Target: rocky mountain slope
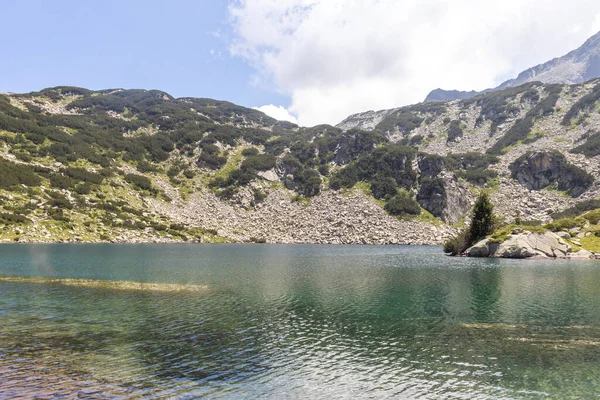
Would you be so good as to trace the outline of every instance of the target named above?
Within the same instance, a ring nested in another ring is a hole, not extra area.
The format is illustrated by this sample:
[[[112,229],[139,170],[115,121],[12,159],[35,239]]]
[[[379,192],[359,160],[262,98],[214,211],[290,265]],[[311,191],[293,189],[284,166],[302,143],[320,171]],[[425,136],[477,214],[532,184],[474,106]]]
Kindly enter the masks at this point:
[[[533,67],[522,72],[514,79],[508,80],[497,87],[480,92],[436,89],[429,93],[424,101],[445,101],[470,98],[491,91],[500,90],[521,85],[527,83],[537,81],[548,84],[579,84],[594,78],[600,77],[600,32],[590,38],[579,48],[561,57]]]
[[[49,88],[36,93],[0,95],[0,241],[244,241],[286,243],[393,243],[438,244],[460,229],[479,190],[490,190],[498,213],[509,222],[518,216],[530,223],[549,222],[577,205],[585,212],[599,195],[600,161],[600,80],[569,86],[532,83],[459,101],[428,103],[390,110],[377,116],[378,122],[347,130],[325,125],[307,128],[276,121],[257,111],[212,99],[174,98],[163,92],[121,89],[96,91],[70,87]]]

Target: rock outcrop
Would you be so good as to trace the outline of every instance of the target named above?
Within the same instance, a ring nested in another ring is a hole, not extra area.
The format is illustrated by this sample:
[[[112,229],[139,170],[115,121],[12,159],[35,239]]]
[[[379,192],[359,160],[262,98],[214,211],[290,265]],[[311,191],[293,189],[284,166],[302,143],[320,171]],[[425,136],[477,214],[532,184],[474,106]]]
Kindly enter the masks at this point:
[[[527,153],[515,160],[509,167],[513,178],[526,187],[531,190],[541,190],[555,183],[558,190],[565,191],[573,197],[578,197],[588,189],[593,183],[593,177],[581,169],[568,163],[564,155],[557,152],[534,152]]]
[[[460,184],[455,174],[444,170],[444,163],[443,158],[439,157],[421,155],[418,160],[418,165],[420,172],[419,182],[420,184],[416,199],[422,207],[433,215],[440,218],[445,222],[449,224],[454,224],[461,220],[471,205],[471,195],[467,188]]]
[[[465,255],[469,257],[515,258],[519,259],[536,257],[537,258],[591,258],[593,255],[585,250],[579,248],[577,252],[573,252],[573,247],[557,234],[548,231],[542,233],[532,232],[520,229],[514,229],[508,237],[502,241],[495,241],[489,238],[483,240],[466,250]]]

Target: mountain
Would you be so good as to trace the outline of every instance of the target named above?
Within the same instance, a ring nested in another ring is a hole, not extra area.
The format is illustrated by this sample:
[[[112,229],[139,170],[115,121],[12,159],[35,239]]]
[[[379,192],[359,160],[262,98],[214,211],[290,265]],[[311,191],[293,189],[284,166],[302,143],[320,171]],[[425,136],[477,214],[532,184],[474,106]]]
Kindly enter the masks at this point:
[[[495,90],[500,90],[521,85],[527,83],[535,81],[551,84],[579,84],[594,78],[600,77],[600,32],[587,40],[582,46],[560,58],[556,58],[547,62],[528,69],[522,72],[514,79],[506,81],[494,89],[488,89],[481,92],[471,91],[467,92],[463,91],[436,89],[429,93],[425,100],[426,102],[433,101],[444,101],[470,98],[480,94]]]
[[[63,241],[103,242],[194,241],[208,242],[233,241],[289,243],[380,243],[439,244],[454,234],[463,224],[479,190],[489,190],[496,209],[509,222],[518,216],[525,221],[549,222],[571,209],[586,211],[600,194],[600,79],[577,85],[530,83],[458,101],[425,103],[360,115],[361,129],[343,129],[326,125],[305,128],[275,120],[258,111],[223,101],[200,98],[175,98],[162,91],[112,89],[96,91],[73,87],[55,87],[27,94],[0,94],[0,241]]]

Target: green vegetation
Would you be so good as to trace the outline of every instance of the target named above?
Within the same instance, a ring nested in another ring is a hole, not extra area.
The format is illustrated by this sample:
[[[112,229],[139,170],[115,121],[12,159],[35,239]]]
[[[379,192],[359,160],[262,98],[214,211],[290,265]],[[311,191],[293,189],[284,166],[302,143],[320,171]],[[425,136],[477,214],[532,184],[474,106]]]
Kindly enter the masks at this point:
[[[447,142],[454,142],[458,141],[458,139],[463,137],[463,131],[462,124],[460,120],[454,120],[450,122],[450,123],[447,130]]]
[[[123,230],[151,231],[162,237],[215,239],[217,235],[172,223],[169,218],[151,212],[144,197],[151,196],[161,200],[171,200],[160,188],[177,191],[184,202],[208,185],[221,199],[244,200],[244,207],[255,207],[273,191],[284,187],[295,193],[289,195],[306,203],[326,186],[334,190],[360,187],[392,215],[413,215],[433,219],[419,204],[426,197],[443,197],[430,209],[444,207],[446,189],[441,171],[452,171],[465,183],[490,186],[497,181],[497,158],[490,154],[464,153],[441,157],[417,152],[417,148],[440,142],[433,134],[421,133],[420,127],[446,117],[447,105],[441,102],[419,104],[394,110],[372,132],[353,129],[346,131],[325,124],[305,129],[289,123],[276,121],[257,111],[210,99],[176,99],[161,91],[115,89],[96,91],[72,87],[57,87],[23,95],[0,95],[0,144],[6,155],[0,159],[0,196],[6,196],[0,207],[0,213],[17,216],[4,218],[33,232],[39,228],[53,237],[116,240]],[[532,107],[530,122],[553,111],[561,87],[546,86],[542,91],[540,84],[532,84],[463,101],[462,105],[475,104],[481,107],[481,120],[490,119],[494,127],[515,114],[520,107]],[[444,121],[448,142],[458,141],[465,133],[460,117],[447,117]],[[536,138],[530,133],[520,138],[528,128],[525,121],[513,127],[523,129],[510,146]],[[53,114],[47,111],[49,101],[71,110],[74,114]],[[596,138],[594,133],[577,151],[592,155]],[[399,132],[398,143],[390,143],[388,132]],[[413,167],[416,161],[419,165],[420,178]],[[569,170],[577,182],[581,176]],[[245,196],[235,196],[241,190]]]
[[[545,89],[547,96],[527,113],[524,118],[517,121],[488,151],[489,154],[500,154],[506,151],[507,148],[519,142],[526,144],[537,140],[542,136],[538,135],[530,136],[531,131],[537,118],[551,115],[558,100],[562,87],[559,85],[548,85]],[[529,99],[533,101],[534,96]]]
[[[580,112],[592,109],[600,99],[600,83],[596,84],[591,92],[578,100],[567,112],[564,117],[562,121],[562,126],[571,126],[572,120],[578,116]]]
[[[600,133],[594,133],[592,134],[588,133],[587,137],[585,142],[571,150],[572,153],[584,154],[587,157],[592,157],[600,155]]]
[[[473,215],[469,226],[460,231],[459,234],[444,243],[444,252],[451,255],[457,255],[461,254],[468,248],[480,240],[493,233],[498,222],[493,212],[494,207],[490,200],[488,192],[481,192],[476,201],[473,210]]]
[[[0,188],[15,189],[18,185],[33,186],[39,186],[41,182],[40,177],[35,173],[34,168],[28,165],[18,164],[8,161],[0,157]]]
[[[376,126],[376,130],[383,132],[392,132],[397,129],[405,136],[421,125],[425,118],[420,117],[414,113],[402,110],[397,112],[396,112],[387,117]]]
[[[392,215],[419,215],[421,212],[419,205],[415,200],[411,198],[409,193],[405,190],[400,190],[397,195],[393,197],[387,202],[385,206],[385,210]]]
[[[575,217],[587,211],[595,210],[600,208],[600,199],[594,199],[590,200],[583,201],[570,208],[566,209],[561,212],[556,212],[551,215],[552,219],[556,220]]]

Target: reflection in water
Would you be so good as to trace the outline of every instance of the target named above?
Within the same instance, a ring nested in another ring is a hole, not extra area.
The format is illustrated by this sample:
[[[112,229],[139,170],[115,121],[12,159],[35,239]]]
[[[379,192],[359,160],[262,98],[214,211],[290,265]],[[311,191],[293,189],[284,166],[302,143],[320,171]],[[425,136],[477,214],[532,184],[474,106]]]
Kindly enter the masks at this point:
[[[600,271],[594,262],[524,262],[446,258],[435,248],[359,246],[157,245],[130,246],[74,245],[26,246],[4,246],[0,266],[0,398],[62,395],[67,396],[162,398],[166,397],[297,398],[397,397],[404,398],[540,398],[589,397],[600,391]]]

